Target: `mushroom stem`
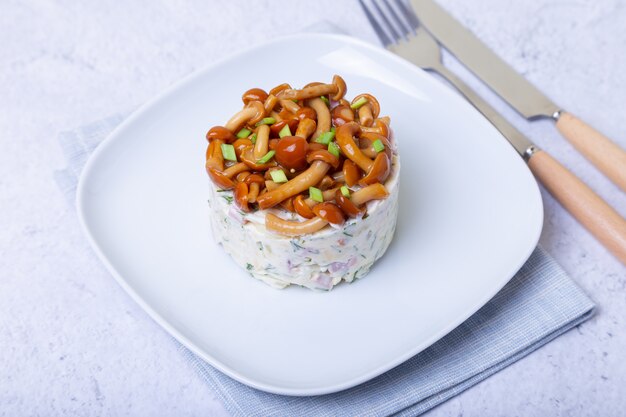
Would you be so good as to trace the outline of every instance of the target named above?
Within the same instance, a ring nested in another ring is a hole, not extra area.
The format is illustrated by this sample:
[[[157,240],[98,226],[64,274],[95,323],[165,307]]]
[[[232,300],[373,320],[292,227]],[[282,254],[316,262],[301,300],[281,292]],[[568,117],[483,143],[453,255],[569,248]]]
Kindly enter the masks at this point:
[[[247,177],[251,175],[252,174],[248,171],[243,171],[235,176],[236,181],[239,182],[244,182]]]
[[[257,201],[261,209],[266,209],[274,206],[286,199],[308,189],[318,183],[324,176],[331,166],[323,161],[315,160],[308,169],[289,181],[281,185],[274,190],[259,196]]]
[[[388,117],[383,117],[374,120],[374,127],[361,126],[362,132],[367,133],[374,133],[379,134],[389,139],[389,122],[387,121]]]
[[[265,101],[264,104],[265,114],[270,114],[273,110],[279,100],[275,95],[271,94],[270,94]]]
[[[333,94],[337,93],[338,89],[336,85],[330,84],[317,84],[317,85],[306,87],[302,89],[298,90],[294,89],[286,89],[280,92],[279,97],[282,99],[290,100],[294,99],[301,100],[317,97],[324,95]]]
[[[359,121],[361,125],[366,127],[370,127],[374,121],[378,116],[380,112],[380,105],[377,99],[370,94],[366,93],[365,94],[361,94],[355,97],[352,102],[352,105],[356,105],[356,104],[365,100],[365,103],[361,105],[358,109]]]
[[[246,122],[255,123],[262,119],[265,114],[265,109],[262,102],[257,101],[251,101],[245,108],[241,110],[237,113],[228,121],[224,127],[234,133],[236,133]]]
[[[364,126],[369,127],[371,126],[374,120],[371,105],[367,103],[358,109],[359,119],[360,123]]]
[[[385,186],[379,183],[375,183],[352,193],[350,200],[357,206],[361,205],[371,200],[388,198],[389,194]]]
[[[206,158],[206,168],[213,168],[220,171],[224,170],[224,160],[223,155],[221,150],[221,146],[224,142],[220,139],[213,139],[210,143],[207,149]]]
[[[322,191],[323,200],[326,201],[332,201],[334,198],[335,194],[337,190],[340,190],[340,187],[336,187],[334,188],[333,188]],[[313,207],[320,202],[316,201],[309,197],[304,200],[304,201],[309,207]]]
[[[316,139],[321,134],[329,131],[331,126],[331,117],[330,112],[325,102],[318,97],[316,97],[307,101],[307,106],[312,108],[316,112],[317,118],[317,126],[315,131],[312,136],[312,139]]]
[[[341,171],[337,171],[332,174],[332,177],[335,182],[345,182],[345,178],[343,170]]]
[[[226,124],[225,127],[230,131],[236,133],[242,125],[250,119],[256,115],[256,109],[249,107],[250,108],[245,108],[241,110],[233,116],[231,118]]]
[[[293,203],[294,208],[295,212],[306,219],[310,219],[315,217],[315,215],[305,200],[302,193],[294,198]]]
[[[241,162],[233,165],[224,170],[223,173],[227,178],[231,178],[240,173],[249,170],[248,166],[245,163]]]
[[[294,136],[298,136],[307,139],[316,129],[316,122],[309,118],[303,118],[299,123],[296,131]]]
[[[268,192],[272,191],[278,188],[279,186],[279,184],[271,180],[266,180],[265,183],[265,188],[267,191]]]
[[[226,190],[231,189],[235,187],[235,183],[231,179],[227,177],[221,172],[214,168],[207,167],[207,172],[212,181],[219,187]]]
[[[270,117],[274,118],[277,122],[279,122],[283,121],[283,119],[278,112],[274,111],[272,111],[269,113]]]
[[[265,225],[267,229],[286,236],[299,236],[305,234],[313,233],[320,230],[326,226],[328,222],[319,217],[315,217],[311,219],[302,222],[285,220],[271,213],[267,213],[265,220]]]
[[[241,210],[245,212],[249,212],[250,208],[248,204],[248,185],[244,183],[238,183],[235,188],[234,195],[234,199],[236,204]]]
[[[369,172],[373,164],[373,161],[362,153],[362,152],[356,144],[353,138],[354,135],[360,133],[361,130],[359,126],[356,122],[350,122],[338,127],[336,134],[336,140],[341,149],[344,154],[364,171]]]
[[[260,187],[258,183],[254,182],[252,183],[251,183],[249,187],[248,200],[249,203],[255,203],[259,193]]]
[[[253,155],[257,160],[261,158],[268,153],[268,148],[270,129],[269,125],[262,125],[258,128],[257,132],[257,137],[256,142],[254,146],[254,151]]]
[[[279,102],[283,108],[290,112],[295,114],[300,108],[300,106],[296,103],[290,100],[282,99],[280,99]]]

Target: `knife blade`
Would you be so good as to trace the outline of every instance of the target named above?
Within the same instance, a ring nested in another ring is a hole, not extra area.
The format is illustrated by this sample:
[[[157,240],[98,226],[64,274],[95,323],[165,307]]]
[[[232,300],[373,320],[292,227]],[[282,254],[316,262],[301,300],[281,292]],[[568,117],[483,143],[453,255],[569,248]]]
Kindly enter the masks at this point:
[[[518,112],[526,118],[531,120],[540,117],[549,117],[556,121],[556,127],[565,138],[582,154],[626,193],[626,152],[601,133],[570,113],[566,112],[545,95],[493,52],[471,32],[463,26],[432,0],[411,0],[411,4],[421,24],[452,54]]]
[[[413,0],[412,5],[420,21],[432,35],[456,57],[516,110],[526,118],[541,117],[539,116],[551,117],[560,110],[558,106],[487,47],[470,31],[463,26],[432,0]]]

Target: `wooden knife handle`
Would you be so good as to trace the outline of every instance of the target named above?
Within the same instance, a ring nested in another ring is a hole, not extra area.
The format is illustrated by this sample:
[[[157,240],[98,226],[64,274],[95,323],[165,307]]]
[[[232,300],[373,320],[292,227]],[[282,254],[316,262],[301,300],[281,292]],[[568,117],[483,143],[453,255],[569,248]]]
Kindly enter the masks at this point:
[[[570,113],[562,112],[557,120],[556,125],[561,134],[573,144],[578,151],[582,154],[590,161],[612,181],[622,189],[626,193],[626,152],[605,136],[575,116]]]
[[[528,165],[535,176],[565,209],[574,217],[626,266],[626,220],[583,182],[548,154],[544,151],[538,150],[531,155],[528,161]]]

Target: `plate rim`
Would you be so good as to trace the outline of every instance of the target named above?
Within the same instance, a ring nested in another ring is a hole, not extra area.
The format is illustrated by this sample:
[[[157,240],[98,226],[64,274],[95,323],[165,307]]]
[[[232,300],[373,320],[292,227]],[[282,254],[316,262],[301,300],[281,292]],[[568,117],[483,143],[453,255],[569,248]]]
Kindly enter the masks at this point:
[[[116,281],[133,300],[159,325],[186,348],[222,373],[250,387],[269,393],[291,396],[308,396],[329,394],[351,388],[377,377],[403,363],[432,345],[456,328],[487,303],[506,285],[527,261],[537,246],[543,228],[544,214],[542,197],[537,183],[529,172],[535,186],[534,192],[539,208],[537,224],[533,238],[529,240],[532,244],[525,251],[519,263],[512,266],[500,285],[496,285],[461,315],[430,337],[424,340],[406,353],[359,376],[343,382],[327,386],[314,388],[292,388],[255,380],[224,364],[203,350],[179,331],[164,318],[126,281],[109,260],[96,240],[86,220],[85,204],[86,184],[95,163],[106,150],[127,127],[131,125],[155,104],[179,88],[219,66],[245,55],[257,49],[288,41],[303,39],[316,39],[323,38],[340,41],[345,44],[354,45],[376,53],[382,53],[397,64],[419,73],[427,72],[385,49],[348,35],[324,33],[298,33],[274,38],[265,42],[259,43],[222,58],[183,77],[138,107],[106,136],[89,157],[80,174],[77,186],[75,203],[80,225],[96,255]],[[464,100],[455,94],[453,89],[433,77],[429,77],[429,82],[442,84],[440,90],[455,100]],[[503,141],[507,139],[496,129]]]

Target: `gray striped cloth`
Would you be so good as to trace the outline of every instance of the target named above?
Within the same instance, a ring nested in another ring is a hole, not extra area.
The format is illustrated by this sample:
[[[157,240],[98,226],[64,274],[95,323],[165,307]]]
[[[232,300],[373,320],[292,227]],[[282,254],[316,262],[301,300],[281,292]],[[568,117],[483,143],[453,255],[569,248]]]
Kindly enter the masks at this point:
[[[221,399],[229,412],[235,416],[415,416],[425,412],[525,356],[567,331],[587,320],[593,314],[594,304],[543,249],[538,246],[527,262],[509,283],[488,303],[465,322],[435,344],[397,367],[370,381],[339,393],[310,397],[291,397],[265,393],[246,386],[222,374],[177,342],[181,352],[196,368],[202,377]],[[96,147],[131,112],[126,112],[59,134],[58,140],[67,160],[67,168],[54,173],[57,184],[70,203],[74,205],[77,182],[85,162]],[[321,22],[303,31],[341,33],[340,29],[326,22]]]
[[[594,304],[543,249],[538,247],[515,277],[487,304],[465,322],[439,341],[403,364],[370,381],[339,393],[310,397],[291,397],[265,393],[246,386],[222,374],[177,342],[183,355],[194,364],[199,373],[221,399],[230,413],[235,416],[381,416],[385,415],[416,416],[461,392],[514,362],[588,319],[593,314]],[[76,186],[81,170],[89,156],[98,145],[125,117],[127,113],[113,116],[59,135],[58,140],[67,159],[67,169],[55,172],[55,180],[70,204],[74,205]]]

